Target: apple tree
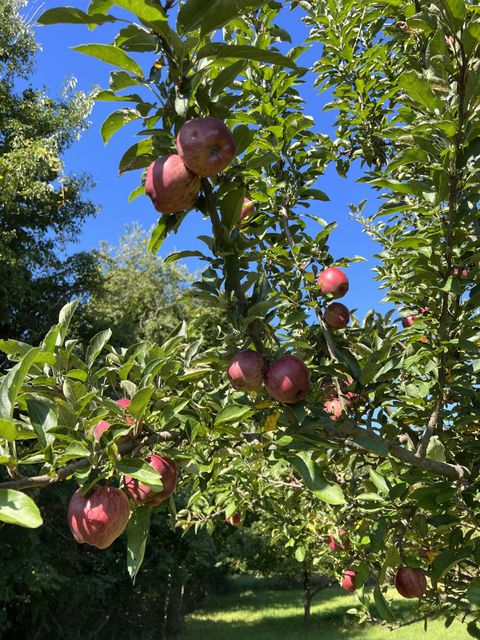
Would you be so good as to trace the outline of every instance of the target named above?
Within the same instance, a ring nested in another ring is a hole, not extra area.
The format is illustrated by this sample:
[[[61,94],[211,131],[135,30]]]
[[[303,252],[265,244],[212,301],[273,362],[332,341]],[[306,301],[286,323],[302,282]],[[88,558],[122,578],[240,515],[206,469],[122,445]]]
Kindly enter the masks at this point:
[[[188,341],[188,328],[181,328],[161,345],[146,343],[113,349],[108,330],[97,335],[83,352],[66,337],[71,304],[38,348],[7,340],[1,346],[16,363],[3,379],[0,431],[3,441],[0,460],[9,476],[0,486],[0,519],[29,526],[40,525],[40,516],[27,490],[75,476],[87,503],[94,486],[136,480],[154,493],[165,491],[161,476],[145,458],[154,451],[175,461],[182,484],[191,490],[189,506],[177,515],[184,526],[211,522],[213,513],[231,516],[251,503],[274,506],[299,491],[286,516],[308,522],[307,509],[318,510],[318,544],[326,545],[330,534],[345,530],[349,547],[328,561],[346,588],[359,594],[359,616],[367,617],[370,591],[380,619],[394,625],[386,588],[394,582],[401,595],[418,598],[422,615],[466,620],[470,635],[479,638],[478,515],[478,261],[477,236],[480,31],[477,5],[462,0],[357,2],[349,0],[292,1],[286,9],[278,2],[185,0],[178,6],[135,0],[93,0],[86,11],[68,7],[46,10],[39,22],[84,24],[93,29],[112,22],[120,27],[113,42],[78,45],[77,50],[114,66],[107,88],[97,92],[97,100],[129,105],[112,111],[100,130],[106,143],[125,123],[137,122],[141,136],[120,159],[120,172],[147,170],[131,198],[147,193],[161,215],[150,240],[150,250],[156,253],[169,233],[189,234],[188,217],[200,213],[211,222],[211,233],[200,236],[202,246],[171,255],[170,261],[194,255],[207,265],[192,291],[203,304],[226,310],[228,321],[214,347]],[[386,315],[370,312],[361,322],[339,301],[348,291],[348,266],[356,257],[330,255],[328,243],[335,226],[317,215],[327,197],[315,184],[330,162],[346,177],[353,162],[362,167],[364,181],[378,191],[377,212],[367,217],[363,202],[351,210],[379,245],[377,274],[391,308]],[[301,66],[305,46],[279,25],[279,12],[299,9],[319,58],[312,67],[318,89],[338,115],[334,138],[316,131],[315,114],[305,114],[302,90],[308,69]],[[143,555],[151,508],[132,499],[133,512],[127,526],[129,571],[135,576]],[[297,548],[302,532],[286,528],[287,545]],[[110,424],[97,439],[95,424],[104,419]],[[123,411],[114,400],[125,396],[132,401]],[[272,485],[280,496],[268,501]],[[103,525],[114,522],[106,510]],[[309,540],[313,556],[321,554]]]

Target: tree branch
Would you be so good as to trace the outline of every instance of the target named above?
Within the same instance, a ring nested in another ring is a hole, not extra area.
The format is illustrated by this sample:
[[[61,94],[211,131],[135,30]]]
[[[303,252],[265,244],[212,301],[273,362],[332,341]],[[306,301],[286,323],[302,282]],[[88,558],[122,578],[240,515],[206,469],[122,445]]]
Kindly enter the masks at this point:
[[[242,316],[245,317],[248,311],[248,303],[243,290],[240,277],[240,267],[237,254],[233,250],[229,256],[221,254],[225,267],[225,271],[226,289],[230,286],[234,293],[238,303]],[[215,203],[212,187],[208,179],[202,178],[201,182],[209,215],[211,219],[213,231],[217,245],[220,247],[227,247],[230,243],[225,233],[224,228],[219,217]],[[260,334],[259,323],[255,320],[247,325],[247,331],[256,349],[260,354],[265,355],[265,349]],[[228,270],[229,273],[234,272],[233,278],[227,273],[227,266],[234,267]],[[229,259],[233,264],[228,265]]]

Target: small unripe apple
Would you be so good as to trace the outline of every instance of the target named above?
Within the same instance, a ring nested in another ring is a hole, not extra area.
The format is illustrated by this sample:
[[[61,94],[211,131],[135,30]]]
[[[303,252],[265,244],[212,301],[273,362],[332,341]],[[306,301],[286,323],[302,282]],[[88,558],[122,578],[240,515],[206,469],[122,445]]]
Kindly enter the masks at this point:
[[[127,497],[121,489],[104,486],[94,485],[85,496],[80,494],[80,489],[73,494],[69,504],[67,518],[70,529],[76,541],[80,543],[86,543],[100,549],[104,549],[111,545],[114,540],[121,535],[128,523],[130,511]]]
[[[227,369],[227,375],[234,389],[246,391],[258,391],[261,387],[263,383],[264,377],[265,364],[263,356],[257,352],[252,350],[243,350],[234,355]]]
[[[265,374],[265,383],[267,391],[273,398],[279,402],[290,404],[301,401],[308,393],[310,386],[310,378],[308,369],[303,361],[296,357],[291,355],[285,355],[273,363],[267,370]]]
[[[145,461],[160,474],[164,489],[160,492],[155,492],[152,488],[129,476],[125,476],[124,480],[125,488],[130,496],[135,502],[153,507],[158,505],[169,497],[173,492],[175,488],[177,479],[177,472],[175,464],[170,458],[154,454],[146,456]]]
[[[406,598],[420,598],[426,593],[427,583],[424,572],[420,568],[399,567],[396,572],[394,582],[395,582],[395,586],[400,595]]]
[[[233,526],[237,526],[239,525],[241,521],[241,517],[240,513],[236,512],[231,515],[232,516],[226,517],[226,522],[231,525]]]
[[[145,193],[151,198],[156,210],[164,214],[171,214],[181,212],[192,207],[199,193],[201,184],[199,177],[187,169],[179,155],[173,154],[159,158],[151,163],[147,170],[145,185]]]
[[[232,133],[222,120],[214,117],[190,119],[181,127],[176,140],[177,151],[186,166],[195,174],[202,177],[211,177],[224,170],[234,158],[236,151],[236,146]]]
[[[338,544],[334,535],[330,533],[329,538],[329,549],[333,551],[339,551],[346,552],[349,548],[349,544],[347,539],[343,544]],[[339,537],[345,536],[347,531],[341,529],[338,533]]]
[[[320,272],[317,282],[321,295],[330,295],[335,298],[341,298],[348,292],[349,286],[349,280],[345,273],[336,267],[330,267]]]
[[[350,592],[354,592],[356,589],[356,572],[352,570],[346,570],[343,572],[343,576],[341,585],[343,589]]]
[[[350,318],[350,314],[348,308],[341,303],[333,302],[326,308],[323,317],[324,320],[327,325],[328,326],[333,329],[340,329],[345,327],[348,323]]]

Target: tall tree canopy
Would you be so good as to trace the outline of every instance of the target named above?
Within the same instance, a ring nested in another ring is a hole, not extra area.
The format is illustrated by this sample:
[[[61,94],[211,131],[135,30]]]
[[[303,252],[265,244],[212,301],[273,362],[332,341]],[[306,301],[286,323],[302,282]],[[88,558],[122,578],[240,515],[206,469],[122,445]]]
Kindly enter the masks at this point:
[[[64,299],[83,292],[91,270],[92,257],[85,253],[78,253],[63,260],[60,255],[66,244],[77,238],[85,219],[96,213],[95,205],[83,198],[82,192],[91,186],[91,180],[85,175],[67,175],[61,157],[62,153],[70,147],[86,127],[92,103],[85,93],[74,90],[75,81],[71,80],[56,99],[49,97],[45,90],[24,86],[31,76],[38,47],[28,20],[23,13],[26,3],[22,0],[5,0],[0,8],[0,336],[36,340],[54,320]],[[15,80],[22,77],[22,90],[17,88]]]

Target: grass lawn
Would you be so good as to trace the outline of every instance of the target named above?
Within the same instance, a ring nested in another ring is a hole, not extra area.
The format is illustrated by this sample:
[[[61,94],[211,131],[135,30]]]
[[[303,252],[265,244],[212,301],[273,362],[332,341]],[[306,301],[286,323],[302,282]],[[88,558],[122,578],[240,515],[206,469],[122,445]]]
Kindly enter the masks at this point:
[[[442,621],[429,622],[427,634],[423,628],[423,621],[390,632],[387,628],[379,626],[359,626],[346,611],[355,604],[355,598],[335,587],[322,592],[315,597],[312,609],[312,621],[311,628],[307,633],[303,627],[302,594],[300,590],[276,591],[271,590],[245,591],[213,599],[208,606],[188,616],[184,633],[180,636],[181,640],[300,640],[306,638],[318,640],[416,640],[465,640],[470,639],[463,624],[457,622],[446,630]],[[405,608],[406,602],[395,601],[392,609],[401,612],[402,620],[408,620],[408,609]]]

